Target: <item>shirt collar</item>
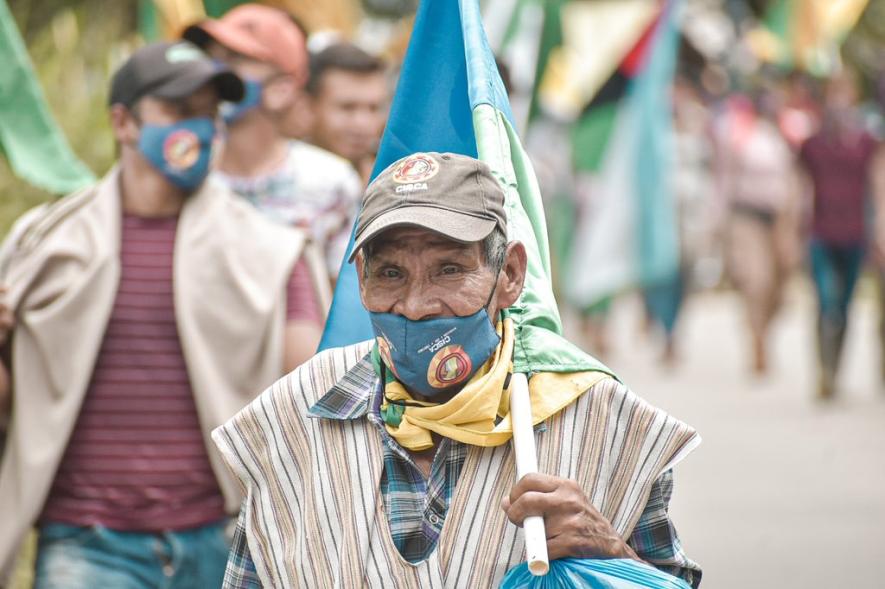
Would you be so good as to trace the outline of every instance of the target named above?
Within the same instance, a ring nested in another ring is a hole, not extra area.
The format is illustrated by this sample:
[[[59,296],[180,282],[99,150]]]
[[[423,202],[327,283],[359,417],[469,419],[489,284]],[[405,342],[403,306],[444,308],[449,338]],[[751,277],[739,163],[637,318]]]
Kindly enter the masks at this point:
[[[355,365],[321,398],[307,411],[309,417],[339,420],[353,420],[365,416],[369,411],[372,398],[379,389],[381,384],[372,364],[371,354],[368,354]]]
[[[308,410],[308,417],[338,420],[354,420],[366,416],[373,409],[377,413],[381,395],[381,381],[374,369],[370,352],[355,365],[320,399]],[[548,431],[545,421],[534,426],[535,432],[542,433]],[[374,399],[376,407],[372,407]]]

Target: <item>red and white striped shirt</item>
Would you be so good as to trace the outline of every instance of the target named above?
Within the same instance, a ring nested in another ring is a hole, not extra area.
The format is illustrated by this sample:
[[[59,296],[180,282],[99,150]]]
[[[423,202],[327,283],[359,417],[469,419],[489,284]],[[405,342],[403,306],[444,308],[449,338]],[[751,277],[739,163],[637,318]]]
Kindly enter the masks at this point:
[[[84,403],[41,516],[41,521],[84,526],[98,524],[121,531],[154,531],[191,528],[212,522],[225,517],[223,498],[210,465],[177,330],[173,298],[173,258],[177,217],[152,219],[124,215],[121,245],[121,274],[118,292]],[[297,263],[287,289],[287,318],[321,322],[321,315],[305,263]]]

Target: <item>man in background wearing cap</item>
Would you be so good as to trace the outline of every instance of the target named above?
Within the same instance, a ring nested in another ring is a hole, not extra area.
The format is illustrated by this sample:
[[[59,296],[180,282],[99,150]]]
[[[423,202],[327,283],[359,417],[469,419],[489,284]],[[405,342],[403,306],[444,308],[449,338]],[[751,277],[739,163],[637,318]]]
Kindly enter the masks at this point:
[[[455,154],[416,153],[390,165],[368,188],[359,217],[354,250],[362,302],[370,314],[376,340],[325,351],[269,389],[212,435],[222,454],[247,490],[223,587],[391,587],[392,580],[401,587],[497,587],[504,573],[523,559],[523,538],[517,527],[529,515],[545,516],[549,557],[633,558],[643,560],[697,587],[701,576],[699,567],[685,556],[668,514],[673,465],[700,441],[693,429],[643,401],[605,372],[535,373],[531,379],[534,420],[542,420],[537,433],[539,474],[524,476],[516,485],[509,430],[496,431],[499,407],[506,407],[515,331],[508,309],[520,297],[527,268],[527,253],[522,243],[508,240],[503,191],[484,162]]]
[[[238,102],[244,91],[241,79],[188,42],[154,44],[138,50],[116,73],[111,85],[110,116],[120,155],[119,163],[101,182],[26,215],[13,230],[0,259],[0,283],[5,286],[0,315],[14,314],[1,334],[12,375],[11,418],[0,473],[0,564],[6,576],[19,543],[34,523],[40,528],[35,583],[37,589],[103,587],[214,587],[221,582],[227,550],[225,526],[241,502],[240,491],[207,441],[209,431],[230,417],[265,386],[312,355],[320,335],[322,314],[306,263],[299,260],[307,239],[303,232],[272,223],[217,182],[207,180],[220,100]]]
[[[360,174],[364,184],[368,183],[373,168],[378,147],[387,118],[391,91],[391,84],[384,61],[367,53],[355,45],[343,41],[334,43],[310,56],[310,78],[307,85],[312,113],[310,139],[313,143],[348,160]]]
[[[182,36],[204,48],[215,58],[225,63],[245,80],[246,99],[222,112],[228,128],[217,174],[232,189],[275,220],[309,230],[312,237],[324,251],[329,278],[336,278],[347,245],[361,190],[359,177],[347,162],[323,150],[286,136],[289,112],[305,100],[303,89],[308,77],[308,62],[305,38],[300,28],[285,12],[275,8],[254,4],[244,4],[233,9],[217,20],[207,20],[186,29]]]

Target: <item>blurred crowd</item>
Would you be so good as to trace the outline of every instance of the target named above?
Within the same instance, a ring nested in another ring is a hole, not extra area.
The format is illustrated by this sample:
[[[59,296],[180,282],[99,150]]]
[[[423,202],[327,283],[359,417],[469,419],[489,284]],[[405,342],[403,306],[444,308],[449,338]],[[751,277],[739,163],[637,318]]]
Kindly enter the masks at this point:
[[[661,360],[669,364],[677,361],[677,318],[687,296],[706,289],[733,288],[743,301],[753,372],[762,376],[769,370],[770,352],[768,343],[770,327],[784,301],[784,290],[791,278],[805,274],[813,286],[817,301],[818,397],[825,399],[833,396],[855,287],[865,269],[876,279],[881,299],[883,291],[885,183],[885,154],[881,148],[883,137],[883,79],[868,84],[847,67],[827,78],[815,78],[803,73],[765,70],[735,90],[709,90],[701,80],[678,74],[673,85],[673,150],[670,156],[680,248],[680,267],[672,285],[649,285],[642,289],[650,325],[659,325],[666,338]],[[588,345],[604,356],[607,350],[604,304],[583,314]]]

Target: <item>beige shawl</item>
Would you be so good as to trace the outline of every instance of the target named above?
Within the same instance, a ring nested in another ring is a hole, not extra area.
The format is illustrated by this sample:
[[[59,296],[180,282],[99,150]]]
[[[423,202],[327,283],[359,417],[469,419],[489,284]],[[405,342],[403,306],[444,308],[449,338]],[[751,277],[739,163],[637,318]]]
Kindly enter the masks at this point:
[[[0,251],[0,282],[9,288],[5,302],[15,311],[17,323],[12,344],[13,403],[10,425],[0,468],[0,585],[24,536],[39,514],[80,411],[115,298],[120,274],[119,248],[122,217],[118,170],[113,170],[103,181],[24,217]],[[293,266],[306,245],[303,233],[268,221],[250,205],[234,196],[212,179],[187,201],[179,218],[174,255],[174,297],[177,326],[210,459],[231,513],[237,511],[242,497],[209,440],[210,431],[223,423],[282,374],[285,319],[285,286]]]

